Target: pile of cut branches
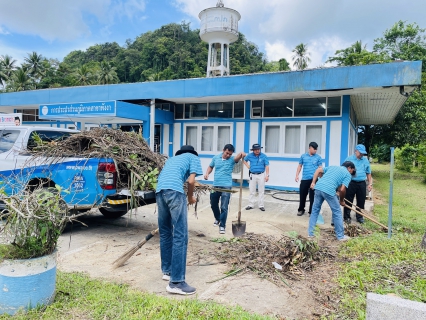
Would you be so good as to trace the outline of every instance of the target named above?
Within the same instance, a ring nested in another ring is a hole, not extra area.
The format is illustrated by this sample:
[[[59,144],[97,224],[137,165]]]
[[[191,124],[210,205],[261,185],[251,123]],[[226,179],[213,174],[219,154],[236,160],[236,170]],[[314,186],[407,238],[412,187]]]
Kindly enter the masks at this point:
[[[112,158],[115,162],[118,173],[118,187],[136,190],[144,190],[155,189],[156,179],[164,164],[166,157],[160,154],[151,151],[149,146],[139,133],[131,132],[125,132],[108,128],[95,128],[92,130],[73,134],[64,139],[46,142],[40,137],[35,139],[37,146],[30,151],[33,156],[29,161],[37,162],[38,158],[43,158],[48,157],[51,164],[56,163],[67,157],[92,158]]]
[[[214,252],[215,256],[221,261],[233,266],[233,270],[244,271],[250,271],[277,284],[282,283],[286,283],[284,277],[294,280],[299,280],[305,271],[310,270],[326,255],[325,251],[319,248],[318,244],[299,235],[289,236],[282,236],[279,240],[273,236],[248,233],[239,238],[232,238],[228,241],[222,243],[221,249]]]

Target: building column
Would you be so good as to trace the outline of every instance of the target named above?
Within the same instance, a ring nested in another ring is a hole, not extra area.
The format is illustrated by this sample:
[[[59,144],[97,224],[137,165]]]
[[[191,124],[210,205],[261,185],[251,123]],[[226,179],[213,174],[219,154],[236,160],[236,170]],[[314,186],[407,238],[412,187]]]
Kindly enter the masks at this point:
[[[150,116],[149,135],[149,146],[152,152],[153,150],[154,152],[154,144],[155,126],[155,99],[152,99],[150,105]]]

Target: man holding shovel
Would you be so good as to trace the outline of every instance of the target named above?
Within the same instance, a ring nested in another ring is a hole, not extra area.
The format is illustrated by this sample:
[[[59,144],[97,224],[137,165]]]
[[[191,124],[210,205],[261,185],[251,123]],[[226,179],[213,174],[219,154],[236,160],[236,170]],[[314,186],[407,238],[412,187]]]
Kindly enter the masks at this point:
[[[359,208],[364,209],[366,196],[367,187],[369,192],[372,190],[372,179],[371,172],[370,163],[364,155],[368,155],[364,145],[358,144],[355,148],[354,154],[348,157],[345,161],[351,161],[355,164],[357,175],[353,177],[349,185],[346,195],[347,200],[352,203],[356,195],[356,203]],[[351,218],[350,214],[351,210],[346,207],[344,209],[344,219],[346,223],[351,224]],[[363,224],[364,220],[363,216],[357,213],[356,216],[358,223]],[[366,186],[366,179],[368,182],[368,186]]]
[[[232,172],[235,164],[247,155],[243,152],[238,153],[235,157],[231,155],[236,151],[232,144],[226,144],[221,154],[214,156],[205,173],[204,179],[207,180],[214,167],[215,169],[213,186],[219,189],[231,190],[232,186]],[[214,226],[219,226],[219,233],[224,235],[225,231],[229,204],[231,193],[223,191],[213,191],[210,195],[210,203],[215,219]],[[219,200],[220,202],[220,208],[219,205]]]
[[[315,190],[313,207],[309,221],[308,234],[309,237],[314,237],[314,230],[324,199],[328,203],[332,212],[332,218],[336,235],[339,241],[345,241],[351,238],[344,235],[343,220],[341,210],[339,204],[345,207],[344,197],[345,199],[346,189],[349,185],[352,176],[356,175],[355,164],[349,161],[345,161],[341,166],[332,166],[324,168],[320,167],[316,170],[310,187]],[[339,191],[340,200],[336,194],[337,188]],[[323,176],[315,183],[320,175]]]
[[[176,152],[175,157],[169,158],[166,162],[158,178],[158,183],[156,191],[156,200],[158,208],[158,224],[160,236],[160,244],[161,266],[163,274],[163,280],[170,281],[166,289],[170,293],[185,295],[194,294],[196,289],[190,286],[185,282],[188,235],[187,212],[187,204],[193,204],[197,201],[193,195],[195,177],[203,174],[200,160],[197,153],[191,145],[184,145]],[[186,196],[184,192],[183,185],[188,180],[188,189]]]

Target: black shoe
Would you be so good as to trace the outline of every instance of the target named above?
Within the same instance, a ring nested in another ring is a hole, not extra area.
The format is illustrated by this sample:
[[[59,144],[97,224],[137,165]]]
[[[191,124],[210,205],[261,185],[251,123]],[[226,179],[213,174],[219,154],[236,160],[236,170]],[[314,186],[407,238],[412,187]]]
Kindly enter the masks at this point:
[[[348,218],[344,219],[344,222],[347,224],[351,224],[351,218]]]
[[[357,222],[361,224],[365,224],[363,223],[365,222],[363,218],[359,219],[357,219]]]
[[[298,211],[297,216],[301,216],[306,212],[303,211]]]
[[[331,221],[331,226],[334,227],[334,223],[332,222]]]
[[[265,208],[264,207],[260,207],[258,208],[262,211],[265,211]]]
[[[248,206],[244,209],[249,210],[253,209],[253,207],[249,206]]]

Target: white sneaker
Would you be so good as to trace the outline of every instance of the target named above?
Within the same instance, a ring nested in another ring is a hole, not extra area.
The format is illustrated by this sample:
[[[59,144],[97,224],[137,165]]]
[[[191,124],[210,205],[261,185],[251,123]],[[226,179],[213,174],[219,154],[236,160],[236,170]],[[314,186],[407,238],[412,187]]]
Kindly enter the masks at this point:
[[[162,280],[169,281],[170,281],[170,275],[168,274],[163,274],[162,279]]]
[[[217,227],[218,225],[219,227],[220,222],[217,220],[215,220],[213,224],[213,226]]]
[[[337,240],[339,241],[347,241],[351,239],[351,237],[344,235],[344,237],[340,239]]]
[[[220,227],[219,229],[219,233],[221,234],[225,234],[225,228],[224,227]]]

